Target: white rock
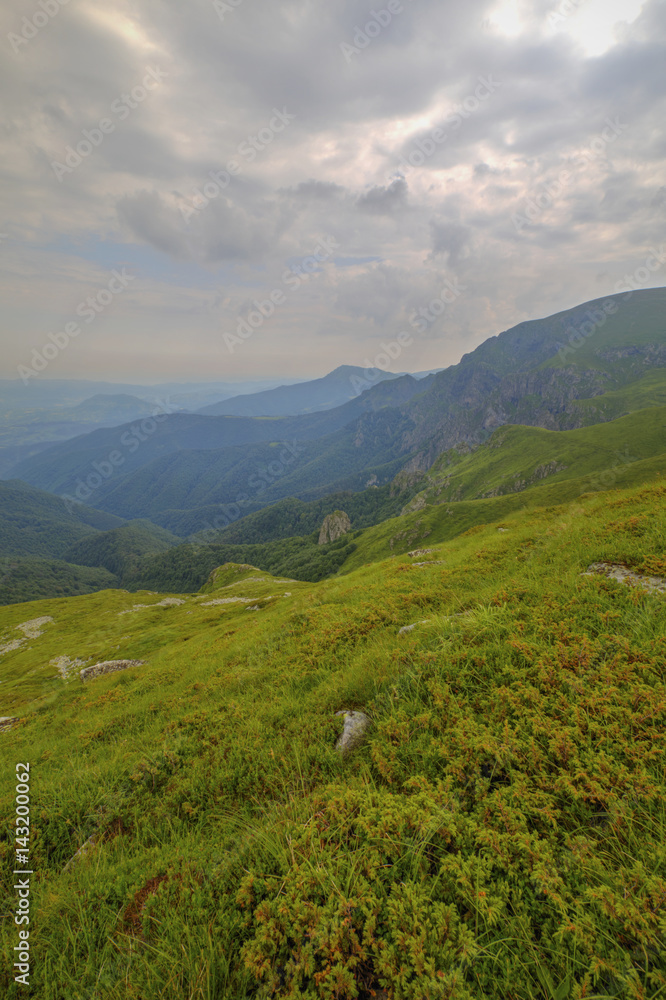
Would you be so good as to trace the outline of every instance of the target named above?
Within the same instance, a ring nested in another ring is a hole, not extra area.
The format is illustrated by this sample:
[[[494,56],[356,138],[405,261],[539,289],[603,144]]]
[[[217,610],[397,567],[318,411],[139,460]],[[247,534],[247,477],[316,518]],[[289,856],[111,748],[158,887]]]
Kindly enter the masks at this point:
[[[366,733],[371,725],[371,720],[362,712],[346,710],[342,710],[336,713],[336,716],[344,715],[344,727],[343,732],[336,744],[336,749],[344,755],[355,749],[364,741]]]

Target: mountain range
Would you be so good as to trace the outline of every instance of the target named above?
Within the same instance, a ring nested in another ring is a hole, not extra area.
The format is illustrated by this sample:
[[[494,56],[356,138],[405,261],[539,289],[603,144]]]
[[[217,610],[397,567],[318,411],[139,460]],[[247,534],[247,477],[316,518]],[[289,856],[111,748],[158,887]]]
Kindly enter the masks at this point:
[[[7,555],[73,560],[112,571],[127,586],[158,579],[161,571],[178,580],[178,567],[192,560],[176,542],[189,539],[226,546],[271,545],[264,557],[273,569],[286,560],[292,572],[318,579],[329,563],[312,545],[318,520],[342,507],[350,514],[355,532],[407,512],[409,503],[473,502],[596,473],[617,464],[614,447],[624,466],[660,459],[664,439],[661,407],[666,405],[666,289],[650,289],[589,302],[546,319],[526,322],[484,342],[456,365],[433,373],[395,375],[342,366],[322,379],[263,390],[204,407],[201,412],[157,412],[50,446],[12,466],[11,477],[36,489],[36,509],[44,504],[43,493],[60,495],[60,510],[93,509],[116,518],[116,525],[139,521],[142,538],[148,521],[167,533],[173,545],[156,550],[154,537],[138,542],[135,561],[96,563],[70,545],[43,552],[17,541]],[[105,395],[77,403],[89,415],[136,405],[132,397]],[[295,557],[286,540],[307,537]],[[597,426],[597,431],[569,441],[568,434]],[[199,579],[209,561],[206,557],[198,575],[190,566],[188,579]],[[252,414],[209,412],[225,406]],[[3,501],[11,511],[19,485]],[[112,551],[115,543],[102,544],[102,552]],[[333,561],[341,569],[341,548]],[[606,435],[602,425],[616,422]]]

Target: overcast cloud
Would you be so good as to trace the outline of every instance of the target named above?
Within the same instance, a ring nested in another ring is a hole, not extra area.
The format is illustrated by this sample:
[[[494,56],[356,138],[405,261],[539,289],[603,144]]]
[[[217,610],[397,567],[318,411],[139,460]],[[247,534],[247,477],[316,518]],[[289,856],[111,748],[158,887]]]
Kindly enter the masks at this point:
[[[443,367],[507,327],[610,293],[666,240],[666,112],[665,87],[666,5],[662,0],[466,0],[378,0],[289,0],[106,0],[5,0],[1,17],[0,85],[5,99],[1,165],[0,236],[3,377],[12,377],[49,343],[52,356],[37,378],[91,377],[135,381],[321,375],[342,363],[365,364],[402,331],[411,331],[413,342],[395,362],[395,371]],[[226,337],[257,307],[264,312],[250,337]],[[666,260],[644,286],[666,284]],[[445,307],[425,323],[417,319],[436,300]],[[89,296],[97,303],[94,322],[82,317]],[[127,279],[107,293],[114,270]],[[65,346],[66,323],[80,328]]]

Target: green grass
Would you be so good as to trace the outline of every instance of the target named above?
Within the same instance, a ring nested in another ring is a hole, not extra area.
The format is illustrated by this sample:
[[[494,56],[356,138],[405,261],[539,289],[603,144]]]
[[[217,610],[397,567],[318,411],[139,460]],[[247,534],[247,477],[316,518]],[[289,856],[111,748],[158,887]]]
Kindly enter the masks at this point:
[[[662,368],[649,372],[642,378],[622,388],[588,399],[579,400],[577,406],[578,413],[584,417],[587,424],[601,420],[612,420],[632,412],[653,407],[663,407],[666,403],[666,371]]]
[[[31,909],[32,995],[44,1000],[227,998],[366,998],[383,995],[394,1000],[509,998],[658,1000],[666,995],[666,775],[664,765],[666,619],[665,596],[582,573],[594,560],[625,562],[639,571],[666,576],[664,485],[657,484],[575,497],[572,502],[505,514],[501,533],[493,523],[437,545],[425,567],[402,554],[318,584],[283,581],[250,567],[225,566],[200,594],[162,607],[163,594],[110,592],[3,608],[0,645],[19,635],[16,626],[43,616],[42,634],[0,657],[0,712],[23,720],[3,740],[3,820],[8,830],[14,819],[13,773],[18,761],[31,762]],[[90,663],[109,658],[144,659],[145,665],[82,684],[76,673],[65,682],[50,661],[63,656]],[[366,745],[344,761],[334,749],[343,708],[362,709],[374,720]],[[4,914],[15,908],[13,842],[1,840]],[[8,999],[23,995],[4,961],[0,983]],[[5,956],[17,942],[17,928],[6,918],[0,930]],[[97,830],[100,840],[80,861],[64,870],[74,853]],[[400,636],[401,626],[425,621]]]
[[[538,485],[547,479],[549,484],[585,477],[590,484],[609,471],[622,470],[633,463],[666,454],[666,405],[637,411],[607,423],[600,423],[568,431],[555,431],[517,425],[510,425],[498,428],[486,443],[469,454],[454,450],[441,454],[424,479],[425,488],[418,494],[429,502],[440,503],[453,500],[467,500],[522,491],[528,487]]]

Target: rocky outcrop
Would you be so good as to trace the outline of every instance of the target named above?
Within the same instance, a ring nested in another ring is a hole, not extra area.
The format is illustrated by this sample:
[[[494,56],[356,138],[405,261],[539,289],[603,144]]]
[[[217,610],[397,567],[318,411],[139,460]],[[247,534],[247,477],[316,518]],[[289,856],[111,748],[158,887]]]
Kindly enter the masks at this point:
[[[336,716],[344,715],[344,727],[343,732],[336,744],[336,749],[344,756],[356,749],[364,741],[367,732],[371,725],[371,721],[363,712],[343,710],[336,713]]]
[[[518,477],[514,480],[503,484],[489,491],[479,494],[479,499],[486,499],[523,491],[554,474],[567,470],[568,466],[563,463],[552,460],[551,462],[543,464],[535,468],[531,476],[525,479]]]
[[[648,591],[666,593],[666,578],[643,575],[633,572],[627,565],[601,562],[597,562],[590,565],[584,575],[589,576],[600,574],[625,584],[638,586]]]
[[[147,661],[131,660],[125,660],[116,660],[100,662],[84,669],[80,671],[80,677],[83,682],[88,681],[102,675],[142,665]]]
[[[318,544],[323,545],[336,540],[351,530],[351,520],[345,512],[337,510],[326,516],[319,534]]]
[[[0,655],[23,647],[27,641],[39,638],[43,633],[43,626],[54,621],[52,617],[44,616],[23,623],[16,626],[15,630],[23,633],[23,638],[14,639],[9,642],[0,646]]]

